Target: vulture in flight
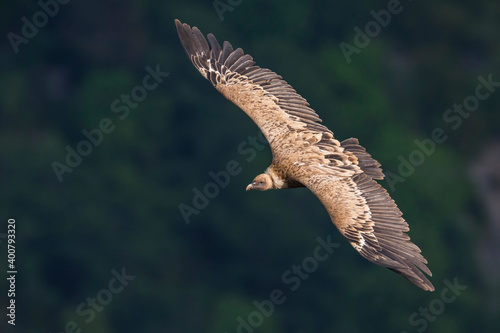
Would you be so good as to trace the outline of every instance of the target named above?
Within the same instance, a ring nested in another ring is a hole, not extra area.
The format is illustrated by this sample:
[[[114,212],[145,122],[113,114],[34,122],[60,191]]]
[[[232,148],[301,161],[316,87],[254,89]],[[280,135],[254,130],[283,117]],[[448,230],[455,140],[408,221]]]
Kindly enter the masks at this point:
[[[432,275],[420,250],[410,239],[406,233],[409,228],[400,211],[385,189],[373,179],[383,179],[384,175],[378,162],[370,156],[354,137],[339,142],[328,128],[321,124],[321,120],[305,99],[298,94],[283,78],[270,70],[255,65],[254,59],[240,48],[234,49],[226,40],[221,47],[213,34],[208,34],[206,39],[199,29],[175,20],[179,38],[189,58],[198,71],[223,95],[244,111],[258,126],[270,144],[273,160],[265,172],[256,176],[246,190],[284,189],[306,187],[317,196],[326,209],[332,221],[341,233],[362,256],[371,262],[388,268],[404,277],[424,290],[433,291],[434,287],[424,274]]]

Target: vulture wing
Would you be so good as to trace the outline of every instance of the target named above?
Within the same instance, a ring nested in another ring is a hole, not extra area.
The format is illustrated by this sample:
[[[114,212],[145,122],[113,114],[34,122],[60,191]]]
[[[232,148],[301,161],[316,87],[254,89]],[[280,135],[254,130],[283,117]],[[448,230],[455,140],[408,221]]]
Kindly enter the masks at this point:
[[[257,124],[270,144],[274,157],[282,150],[281,140],[292,132],[304,132],[321,134],[328,132],[333,139],[333,134],[325,125],[320,124],[321,120],[314,110],[308,107],[309,103],[278,75],[270,70],[256,66],[251,56],[244,53],[240,47],[234,50],[230,43],[225,41],[222,48],[216,39],[212,34],[207,34],[208,42],[198,28],[187,25],[175,20],[179,37],[186,52],[193,64],[203,76],[211,82],[217,90],[239,107]],[[300,135],[293,138],[296,144],[304,138]],[[337,149],[340,144],[336,139],[333,144]]]
[[[212,83],[217,90],[239,107],[257,124],[270,144],[273,155],[273,163],[278,162],[288,175],[310,189],[322,202],[336,226],[362,256],[372,262],[386,267],[402,275],[426,291],[435,289],[421,271],[431,275],[419,248],[409,240],[409,236],[405,233],[409,228],[396,205],[385,190],[372,179],[384,179],[379,163],[371,157],[354,137],[341,142],[333,138],[333,133],[321,123],[321,119],[309,106],[308,102],[278,75],[270,70],[256,66],[251,56],[246,54],[239,48],[235,49],[225,40],[222,48],[212,33],[207,35],[208,42],[198,28],[175,21],[179,37],[190,60],[202,75]]]
[[[409,228],[400,211],[385,189],[363,172],[352,177],[339,178],[332,174],[309,175],[305,172],[296,178],[311,190],[320,200],[327,210],[334,224],[360,254],[371,262],[386,267],[403,276],[416,285],[425,290],[433,291],[434,287],[421,271],[433,276],[426,265],[427,261],[420,253],[420,249],[410,241],[410,237],[406,233]]]

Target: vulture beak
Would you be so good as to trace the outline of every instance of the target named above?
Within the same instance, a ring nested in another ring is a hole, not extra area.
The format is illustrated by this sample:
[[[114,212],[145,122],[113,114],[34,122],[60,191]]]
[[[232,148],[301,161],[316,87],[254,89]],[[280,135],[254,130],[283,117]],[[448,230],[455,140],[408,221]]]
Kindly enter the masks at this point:
[[[246,187],[246,191],[248,191],[252,189],[253,189],[253,185],[256,183],[252,183],[250,184]]]

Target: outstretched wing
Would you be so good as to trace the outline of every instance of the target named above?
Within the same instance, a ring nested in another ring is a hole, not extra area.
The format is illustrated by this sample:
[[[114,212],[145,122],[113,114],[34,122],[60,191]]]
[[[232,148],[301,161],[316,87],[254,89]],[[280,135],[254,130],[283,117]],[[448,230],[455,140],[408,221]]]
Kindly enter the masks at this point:
[[[256,66],[251,56],[244,53],[241,48],[234,50],[230,43],[225,41],[222,48],[212,34],[207,34],[208,42],[198,28],[187,25],[175,20],[179,38],[190,60],[202,75],[212,83],[217,90],[239,107],[257,124],[269,143],[274,157],[285,159],[290,154],[290,150],[300,149],[301,161],[312,162],[339,175],[348,176],[363,172],[375,179],[383,179],[384,176],[377,162],[353,138],[340,142],[334,138],[333,133],[325,126],[321,124],[321,119],[309,106],[308,102],[278,75],[270,70]]]
[[[410,230],[400,211],[385,189],[365,174],[361,173],[352,177],[340,178],[328,174],[316,175],[304,175],[297,180],[309,188],[320,200],[327,210],[333,222],[339,230],[349,241],[354,248],[364,257],[373,263],[386,267],[403,276],[416,285],[425,290],[433,291],[434,287],[421,271],[433,276],[426,265],[427,261],[421,254],[419,249],[405,232]]]
[[[270,70],[256,66],[251,56],[244,53],[240,47],[234,50],[230,43],[225,41],[222,48],[212,34],[207,34],[208,42],[198,28],[187,25],[175,20],[179,38],[189,58],[200,73],[214,85],[217,90],[239,107],[257,124],[270,144],[274,155],[282,148],[280,142],[293,132],[293,140],[296,145],[303,146],[300,141],[311,140],[311,134],[315,135],[314,142],[319,142],[323,134],[327,135],[323,143],[339,151],[340,144],[337,140],[333,140],[333,134],[325,125],[320,124],[321,120],[314,110],[308,107],[309,103],[278,75]]]

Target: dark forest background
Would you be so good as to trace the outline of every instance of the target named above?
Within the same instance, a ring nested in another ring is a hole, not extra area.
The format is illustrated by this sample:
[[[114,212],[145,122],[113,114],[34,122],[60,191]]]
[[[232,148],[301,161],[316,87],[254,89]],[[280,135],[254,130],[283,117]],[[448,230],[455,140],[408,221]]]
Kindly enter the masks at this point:
[[[20,1],[1,2],[0,8],[0,209],[0,286],[0,332],[266,332],[492,332],[500,326],[500,86],[500,2],[496,1],[351,1],[220,0],[214,1]],[[250,53],[259,65],[276,71],[306,98],[339,140],[354,137],[378,160],[389,177],[381,182],[396,201],[410,225],[410,235],[428,260],[436,292],[425,292],[398,275],[364,260],[335,229],[320,202],[306,189],[245,193],[245,186],[271,163],[271,150],[258,139],[259,129],[243,112],[222,97],[193,67],[177,39],[174,17]],[[16,220],[16,326],[7,325],[7,220]],[[325,261],[313,260],[318,238],[338,244]],[[233,172],[228,184],[214,185],[213,176],[229,166]],[[339,45],[357,47],[347,59]],[[355,37],[368,26],[371,38]],[[70,150],[84,152],[81,157],[67,157]],[[157,83],[146,75],[158,70]],[[90,144],[85,133],[93,133],[94,144]],[[271,309],[269,298],[281,301]],[[209,193],[204,200],[197,191]],[[293,269],[305,265],[300,274]],[[184,208],[193,214],[181,215]]]

